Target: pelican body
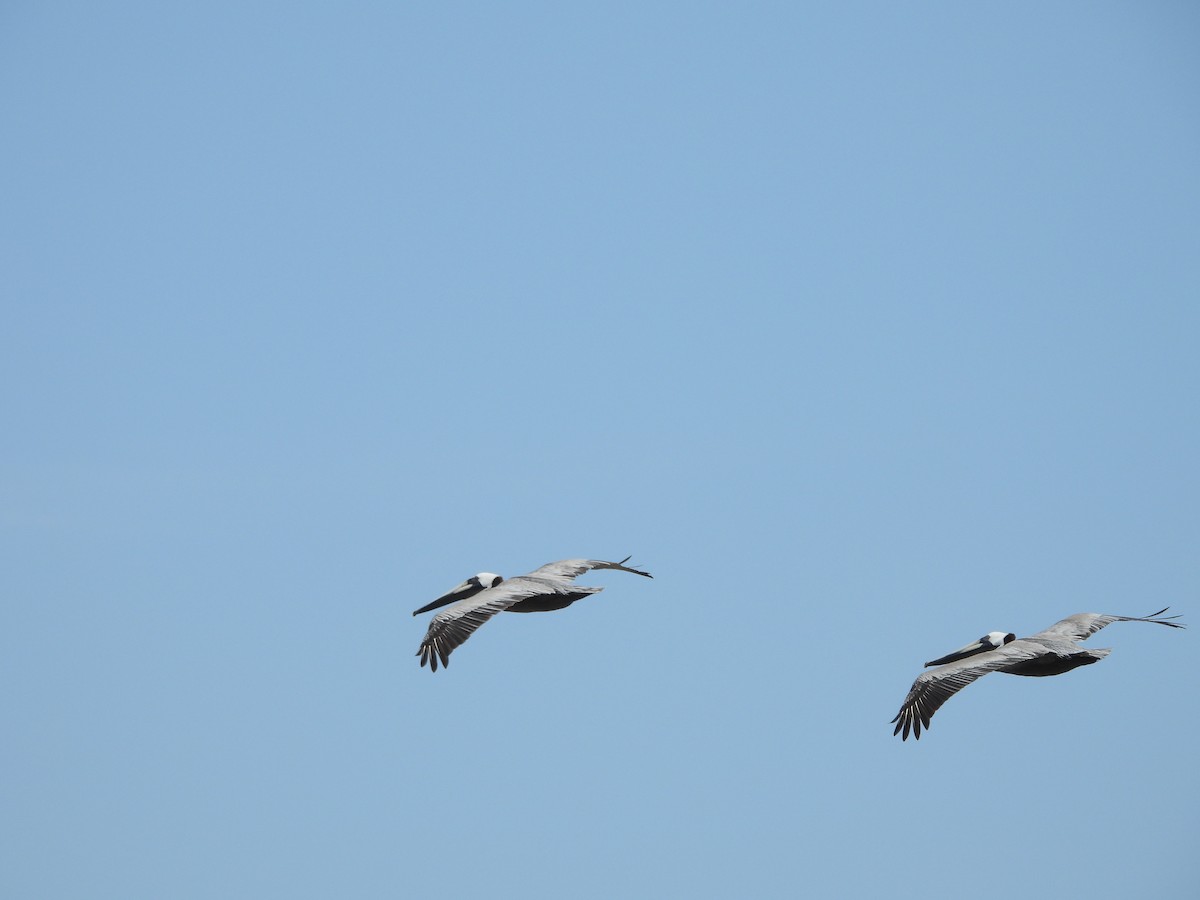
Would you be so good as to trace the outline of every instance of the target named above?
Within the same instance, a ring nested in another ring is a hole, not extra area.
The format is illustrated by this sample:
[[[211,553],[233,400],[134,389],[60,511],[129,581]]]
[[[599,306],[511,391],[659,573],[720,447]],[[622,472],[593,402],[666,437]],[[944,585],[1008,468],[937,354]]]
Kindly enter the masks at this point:
[[[932,716],[951,696],[989,672],[1035,677],[1059,675],[1079,667],[1094,664],[1107,656],[1112,648],[1085,648],[1079,643],[1111,623],[1121,621],[1150,622],[1176,628],[1186,627],[1170,620],[1179,616],[1162,617],[1165,609],[1146,617],[1128,617],[1087,613],[1073,615],[1029,637],[1019,639],[1012,633],[992,632],[954,652],[924,664],[932,670],[921,674],[914,682],[898,714],[892,721],[895,725],[894,734],[901,734],[905,741],[911,731],[919,741],[922,728],[929,729]]]
[[[494,573],[483,572],[473,576],[439,598],[414,612],[414,616],[443,607],[448,607],[433,617],[417,652],[422,668],[428,663],[435,673],[439,664],[447,667],[450,653],[469,638],[474,631],[499,612],[542,612],[562,609],[587,596],[604,590],[599,586],[583,586],[573,583],[577,576],[593,569],[611,569],[628,572],[650,578],[650,573],[625,565],[627,557],[619,562],[584,559],[569,559],[547,564],[528,574],[506,580]]]

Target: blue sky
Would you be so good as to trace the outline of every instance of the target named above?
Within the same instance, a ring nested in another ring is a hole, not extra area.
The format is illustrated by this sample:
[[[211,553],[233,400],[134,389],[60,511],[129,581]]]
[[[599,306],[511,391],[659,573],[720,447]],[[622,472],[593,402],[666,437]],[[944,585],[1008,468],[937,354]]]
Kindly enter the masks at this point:
[[[839,4],[11,4],[0,13],[3,336],[0,451],[1,894],[36,898],[479,897],[1010,896],[1014,880],[1065,896],[1190,898],[1199,801],[1195,632],[1118,623],[1091,640],[1115,650],[1102,664],[1053,679],[985,678],[945,706],[920,744],[893,739],[889,725],[921,663],[994,629],[1028,634],[1076,611],[1142,615],[1167,605],[1197,622],[1200,578],[1200,13],[1187,3]],[[480,569],[515,576],[553,559],[632,555],[656,580],[596,572],[605,592],[558,614],[497,617],[433,676],[412,656],[428,622],[409,613]]]

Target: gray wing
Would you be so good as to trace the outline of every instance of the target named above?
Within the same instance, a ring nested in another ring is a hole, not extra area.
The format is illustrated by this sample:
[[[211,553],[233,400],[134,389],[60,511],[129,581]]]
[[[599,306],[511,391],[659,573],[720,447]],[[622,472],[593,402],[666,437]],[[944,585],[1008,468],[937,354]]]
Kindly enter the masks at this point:
[[[468,639],[473,633],[493,616],[522,600],[539,594],[556,593],[556,586],[519,577],[510,580],[454,603],[433,617],[417,652],[422,668],[428,663],[435,673],[440,662],[447,667],[450,653]]]
[[[1084,640],[1110,624],[1120,621],[1128,621],[1151,622],[1177,628],[1184,628],[1183,624],[1168,621],[1179,616],[1162,617],[1162,613],[1167,611],[1169,607],[1145,617],[1129,617],[1091,613],[1085,613],[1069,616],[1031,637],[1055,637],[1078,641]]]
[[[515,577],[451,605],[433,617],[417,652],[421,666],[429,665],[436,672],[439,664],[447,666],[450,653],[464,642],[480,627],[495,615],[530,597],[581,592],[598,593],[602,588],[570,586],[570,582],[578,575],[593,569],[615,569],[649,577],[649,573],[625,565],[628,557],[620,562],[580,559],[563,560],[545,565],[527,575]]]
[[[906,740],[911,730],[918,741],[922,728],[929,729],[932,716],[954,694],[990,672],[1002,671],[1017,663],[1043,655],[1045,651],[1043,647],[1018,639],[996,649],[971,656],[924,672],[914,682],[897,715],[891,722],[896,723],[894,734],[900,734],[903,730],[902,740]]]
[[[587,559],[570,559],[549,563],[529,573],[530,576],[572,579],[590,570],[603,569],[610,569],[628,572],[646,577],[653,577],[647,572],[624,565],[632,557],[627,557],[619,562]]]

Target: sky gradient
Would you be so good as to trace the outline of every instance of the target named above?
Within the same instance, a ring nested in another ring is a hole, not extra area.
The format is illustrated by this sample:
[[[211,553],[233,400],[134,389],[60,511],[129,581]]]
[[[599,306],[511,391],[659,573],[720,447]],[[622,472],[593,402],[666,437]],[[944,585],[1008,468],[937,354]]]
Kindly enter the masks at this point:
[[[1102,663],[1053,679],[985,678],[945,705],[919,743],[893,738],[889,723],[922,663],[995,629],[1028,635],[1076,611],[1142,616],[1164,606],[1200,622],[1200,12],[1188,3],[835,4],[213,3],[10,4],[0,11],[1,253],[0,690],[0,895],[17,898],[442,897],[938,897],[1011,898],[1015,881],[1058,896],[1192,898],[1199,803],[1196,632],[1116,623],[1089,642],[1115,651]],[[629,556],[655,579],[593,572],[606,591],[559,613],[496,617],[433,676],[413,656],[429,618],[409,614],[478,570],[516,576],[557,558]]]

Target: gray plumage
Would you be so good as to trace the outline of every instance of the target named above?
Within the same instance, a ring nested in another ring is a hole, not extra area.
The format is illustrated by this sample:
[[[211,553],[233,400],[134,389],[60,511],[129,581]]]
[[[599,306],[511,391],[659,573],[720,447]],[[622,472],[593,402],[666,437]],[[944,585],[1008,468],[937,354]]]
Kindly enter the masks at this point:
[[[443,606],[448,607],[433,617],[417,652],[422,667],[428,663],[432,671],[437,671],[438,665],[447,666],[450,654],[493,616],[500,612],[538,612],[562,609],[584,597],[601,591],[603,587],[575,585],[574,579],[589,570],[612,569],[652,578],[649,573],[625,565],[627,558],[618,562],[584,559],[570,559],[549,563],[525,575],[506,580],[491,573],[479,573],[437,600],[412,613],[416,615]]]
[[[925,664],[934,667],[915,680],[896,717],[894,734],[901,734],[905,741],[911,731],[919,741],[922,728],[929,730],[931,717],[950,697],[979,678],[991,672],[1037,677],[1057,675],[1101,660],[1111,652],[1110,648],[1085,649],[1079,643],[1111,623],[1125,621],[1150,622],[1176,628],[1186,627],[1168,620],[1179,616],[1162,617],[1165,609],[1145,617],[1129,617],[1088,613],[1072,615],[1027,638],[1016,639],[1015,635],[993,632],[951,654]]]

